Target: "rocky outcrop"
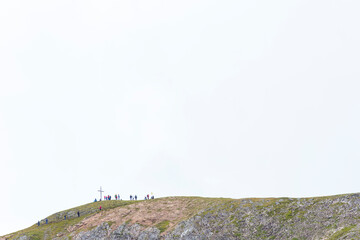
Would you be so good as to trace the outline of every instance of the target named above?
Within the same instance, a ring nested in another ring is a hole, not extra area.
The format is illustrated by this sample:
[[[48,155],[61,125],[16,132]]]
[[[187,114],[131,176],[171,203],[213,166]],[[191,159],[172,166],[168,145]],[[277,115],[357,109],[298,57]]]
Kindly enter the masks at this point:
[[[184,221],[177,225],[175,229],[167,235],[166,239],[349,239],[360,239],[360,194],[355,194],[331,198],[303,199],[288,199],[245,201],[239,204],[232,202],[206,210],[190,219]]]
[[[74,236],[73,239],[78,240],[103,240],[110,239],[108,240],[125,239],[132,239],[151,240],[160,239],[160,231],[156,228],[148,227],[150,228],[145,228],[137,224],[133,224],[131,225],[127,224],[123,224],[118,227],[112,232],[108,223],[104,223],[91,230],[86,232],[82,232]]]

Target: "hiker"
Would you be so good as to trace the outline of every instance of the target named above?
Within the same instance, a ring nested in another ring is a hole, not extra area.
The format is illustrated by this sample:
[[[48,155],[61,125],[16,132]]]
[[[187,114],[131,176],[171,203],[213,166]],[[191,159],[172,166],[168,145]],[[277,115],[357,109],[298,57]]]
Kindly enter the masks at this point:
[[[100,212],[102,209],[101,205],[99,208]]]
[[[66,220],[66,215],[64,215],[64,220]]]
[[[147,200],[147,197],[145,195],[144,200]]]
[[[137,195],[135,195],[135,200],[137,200]]]
[[[80,212],[78,210],[77,214],[79,218],[80,216]]]
[[[149,201],[149,194],[147,194],[147,198]]]
[[[46,217],[46,224],[48,224],[48,219]]]
[[[115,198],[117,201],[117,195],[115,193]]]
[[[37,225],[40,226],[40,221],[38,221]]]
[[[95,198],[94,202],[97,202],[97,199]]]
[[[132,200],[132,195],[130,195],[130,200]]]
[[[118,193],[118,198],[120,201],[120,195]]]
[[[151,196],[151,199],[154,199],[154,196]]]

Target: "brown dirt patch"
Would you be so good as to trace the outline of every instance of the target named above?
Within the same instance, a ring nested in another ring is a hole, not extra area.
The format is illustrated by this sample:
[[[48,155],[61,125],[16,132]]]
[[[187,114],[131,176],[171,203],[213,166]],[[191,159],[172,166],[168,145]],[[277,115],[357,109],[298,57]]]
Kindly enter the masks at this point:
[[[139,224],[145,227],[154,226],[163,221],[170,221],[169,228],[170,229],[182,220],[190,217],[201,209],[207,206],[208,201],[200,198],[174,198],[170,197],[161,199],[142,201],[129,205],[107,210],[106,209],[96,214],[85,219],[80,223],[67,229],[70,232],[81,230],[86,230],[97,226],[104,222],[112,222],[111,228],[114,230],[123,223]]]

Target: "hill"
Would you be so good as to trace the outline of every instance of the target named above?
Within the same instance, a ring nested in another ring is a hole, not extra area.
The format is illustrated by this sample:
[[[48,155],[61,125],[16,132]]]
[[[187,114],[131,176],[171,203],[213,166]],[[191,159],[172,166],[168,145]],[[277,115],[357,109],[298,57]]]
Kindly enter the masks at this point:
[[[91,203],[56,213],[48,217],[48,225],[43,219],[40,226],[34,225],[26,229],[0,237],[1,240],[8,239],[17,239],[21,240],[34,239],[55,239],[59,240],[66,239],[294,239],[360,239],[360,194],[347,194],[335,196],[310,198],[268,198],[234,199],[187,197],[171,197],[142,201],[106,201]],[[103,210],[99,210],[100,204]],[[80,217],[76,214],[80,211]],[[66,214],[67,219],[63,220]]]

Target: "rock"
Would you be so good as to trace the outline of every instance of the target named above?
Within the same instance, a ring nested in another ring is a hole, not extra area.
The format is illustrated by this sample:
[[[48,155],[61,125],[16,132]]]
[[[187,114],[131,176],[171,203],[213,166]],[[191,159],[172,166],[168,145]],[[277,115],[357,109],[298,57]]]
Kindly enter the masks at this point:
[[[109,228],[110,230],[108,223],[105,222],[95,228],[91,230],[86,232],[82,232],[75,236],[74,237],[75,240],[103,240],[108,239],[107,237],[109,233]]]

